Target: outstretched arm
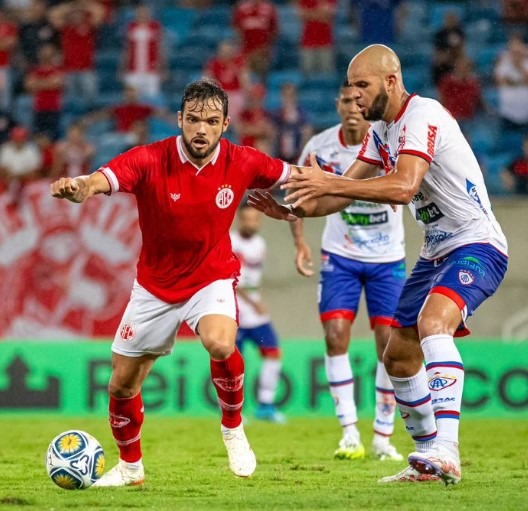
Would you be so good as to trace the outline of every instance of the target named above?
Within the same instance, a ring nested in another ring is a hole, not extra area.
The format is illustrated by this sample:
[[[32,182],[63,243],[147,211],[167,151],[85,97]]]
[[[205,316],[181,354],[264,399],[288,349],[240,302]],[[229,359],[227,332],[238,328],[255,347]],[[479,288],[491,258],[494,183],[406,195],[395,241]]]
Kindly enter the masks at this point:
[[[61,178],[50,185],[51,196],[58,198],[66,199],[72,202],[79,203],[83,202],[91,196],[102,193],[107,193],[111,191],[110,185],[106,177],[100,172],[95,172],[86,176],[79,176],[75,178]]]
[[[384,176],[366,179],[353,179],[334,175],[323,172],[315,160],[315,155],[311,154],[311,172],[293,173],[287,183],[280,187],[290,191],[285,200],[292,203],[293,211],[296,215],[299,208],[303,208],[305,203],[316,199],[318,205],[316,209],[320,214],[311,214],[307,216],[318,216],[341,210],[344,206],[336,209],[333,202],[340,202],[335,197],[346,198],[350,202],[354,199],[391,204],[408,204],[418,189],[422,180],[429,168],[429,163],[420,157],[406,154],[399,156],[393,172]],[[321,197],[333,200],[329,206],[331,210],[321,213],[323,207],[328,201],[322,201]]]

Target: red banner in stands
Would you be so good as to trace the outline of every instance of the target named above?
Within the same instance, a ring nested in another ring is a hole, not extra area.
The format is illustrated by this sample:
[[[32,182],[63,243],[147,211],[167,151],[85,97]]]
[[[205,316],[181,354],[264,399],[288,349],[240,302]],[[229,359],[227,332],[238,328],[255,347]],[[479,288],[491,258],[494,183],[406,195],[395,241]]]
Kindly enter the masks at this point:
[[[113,337],[130,294],[141,241],[134,197],[124,194],[118,194],[110,199],[106,197],[94,197],[82,206],[50,197],[49,181],[40,181],[29,184],[18,194],[16,204],[8,193],[0,194],[0,305],[2,312],[0,316],[0,336],[12,338],[61,338],[102,336]]]

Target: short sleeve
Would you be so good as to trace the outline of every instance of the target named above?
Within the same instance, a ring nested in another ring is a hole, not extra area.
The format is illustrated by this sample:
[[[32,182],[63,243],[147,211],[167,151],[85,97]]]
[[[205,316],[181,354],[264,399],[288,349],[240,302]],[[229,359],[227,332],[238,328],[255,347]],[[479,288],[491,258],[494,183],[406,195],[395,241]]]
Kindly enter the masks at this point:
[[[249,147],[243,147],[243,158],[246,158],[246,165],[250,165],[253,170],[253,178],[248,188],[269,189],[280,185],[288,179],[290,172],[290,168],[289,164],[279,159],[272,158],[261,152]]]
[[[370,164],[378,166],[383,166],[383,162],[380,158],[379,152],[376,146],[375,139],[376,135],[374,131],[374,127],[371,125],[363,140],[361,149],[360,150],[357,159]]]
[[[114,158],[97,170],[102,172],[110,183],[112,193],[119,191],[135,194],[139,183],[140,183],[145,172],[149,167],[151,156],[146,146],[141,146],[132,149]]]
[[[423,158],[430,164],[434,158],[438,145],[439,140],[438,125],[438,120],[432,120],[430,114],[429,116],[422,110],[417,110],[408,116],[405,123],[400,132],[402,141],[398,151],[398,156],[404,154],[416,156]]]
[[[298,160],[298,164],[299,166],[303,166],[310,165],[309,158],[310,153],[313,151],[313,138],[311,138],[304,147]]]

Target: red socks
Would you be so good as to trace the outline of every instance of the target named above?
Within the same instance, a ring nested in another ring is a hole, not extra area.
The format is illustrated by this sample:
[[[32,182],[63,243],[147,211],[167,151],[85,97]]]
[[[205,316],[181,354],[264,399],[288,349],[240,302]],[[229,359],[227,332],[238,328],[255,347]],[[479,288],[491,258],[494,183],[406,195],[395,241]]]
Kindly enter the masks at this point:
[[[142,456],[140,442],[140,432],[144,417],[144,409],[140,392],[136,396],[129,398],[117,398],[110,395],[109,410],[109,420],[113,435],[120,452],[120,459],[130,463],[138,462]]]
[[[222,410],[222,425],[227,428],[234,428],[240,425],[242,421],[241,411],[244,398],[243,379],[244,381],[244,362],[242,356],[236,347],[231,356],[224,360],[216,360],[211,358],[210,363],[212,380],[217,392],[219,404]]]

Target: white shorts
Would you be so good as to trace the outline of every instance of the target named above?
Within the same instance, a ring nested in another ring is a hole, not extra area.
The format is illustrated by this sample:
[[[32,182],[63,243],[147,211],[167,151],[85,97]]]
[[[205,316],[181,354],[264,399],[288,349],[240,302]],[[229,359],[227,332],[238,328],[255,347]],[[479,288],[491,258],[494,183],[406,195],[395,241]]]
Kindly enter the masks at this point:
[[[228,316],[236,321],[237,317],[237,307],[234,287],[235,279],[217,280],[203,288],[185,302],[174,304],[167,303],[153,295],[135,281],[130,299],[112,344],[112,351],[118,354],[131,357],[138,357],[146,354],[163,355],[169,355],[172,351],[176,335],[183,321],[187,323],[192,330],[196,331],[199,322],[202,317],[213,314]]]

